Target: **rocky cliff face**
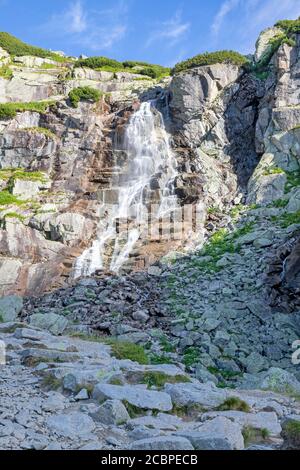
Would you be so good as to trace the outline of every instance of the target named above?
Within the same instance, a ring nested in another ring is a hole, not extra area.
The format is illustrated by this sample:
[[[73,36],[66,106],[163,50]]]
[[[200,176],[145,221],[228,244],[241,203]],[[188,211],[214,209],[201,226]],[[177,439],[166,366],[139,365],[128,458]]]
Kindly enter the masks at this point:
[[[47,112],[21,112],[13,119],[0,121],[1,185],[4,194],[11,199],[0,207],[2,222],[0,236],[1,258],[0,276],[2,293],[30,293],[58,287],[73,275],[75,261],[97,236],[97,227],[107,204],[115,200],[116,175],[126,170],[128,156],[122,149],[124,131],[132,114],[142,101],[154,99],[165,120],[165,124],[172,137],[172,145],[178,169],[173,188],[180,204],[195,204],[201,201],[208,213],[202,227],[205,238],[219,226],[226,226],[229,222],[212,212],[227,211],[241,203],[268,205],[282,199],[288,214],[299,210],[299,190],[295,180],[299,166],[298,93],[299,37],[295,46],[282,45],[273,57],[271,71],[267,79],[262,80],[236,66],[225,64],[200,67],[176,75],[157,84],[150,80],[140,81],[135,74],[102,72],[81,68],[67,69],[51,63],[54,68],[46,71],[38,59],[27,57],[17,58],[18,66],[13,67],[13,77],[9,80],[1,79],[1,102],[55,99],[56,104],[50,104]],[[175,241],[170,238],[159,242],[148,239],[139,240],[124,270],[140,269],[154,262],[171,250],[183,248],[186,240]],[[91,86],[109,94],[97,104],[81,103],[77,109],[71,107],[65,95],[75,86]],[[257,44],[257,61],[261,57],[265,44],[265,32]],[[99,200],[103,202],[102,215],[99,211]],[[201,237],[194,236],[196,244],[202,242]],[[149,201],[156,201],[153,190]],[[3,52],[1,61],[8,61]]]

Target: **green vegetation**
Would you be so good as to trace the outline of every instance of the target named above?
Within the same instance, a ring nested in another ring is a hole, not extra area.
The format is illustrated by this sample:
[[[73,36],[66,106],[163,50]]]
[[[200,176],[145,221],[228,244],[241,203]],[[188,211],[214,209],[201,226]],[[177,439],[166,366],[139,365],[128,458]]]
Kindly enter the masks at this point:
[[[170,384],[181,383],[185,383],[190,382],[190,380],[187,376],[183,375],[181,375],[171,376],[161,372],[152,371],[154,372],[146,372],[143,377],[142,383],[147,384],[148,388],[149,387],[163,388],[166,383],[172,383]]]
[[[266,167],[264,170],[263,175],[266,176],[276,174],[284,174],[285,172],[284,170],[278,167],[272,166],[274,167]]]
[[[184,351],[183,362],[187,368],[192,366],[199,361],[200,356],[200,352],[198,348],[194,347],[189,347]]]
[[[300,170],[296,170],[296,171],[286,173],[287,177],[287,182],[285,188],[285,193],[288,193],[292,188],[300,186]]]
[[[300,20],[299,18],[296,20],[285,20],[279,21],[274,25],[279,28],[283,31],[277,35],[269,40],[269,46],[270,46],[266,52],[262,57],[259,62],[252,67],[250,67],[255,74],[259,73],[264,74],[268,74],[268,68],[271,60],[274,54],[279,48],[283,44],[287,44],[291,46],[295,46],[296,44],[294,38],[295,33],[300,33]]]
[[[15,219],[17,219],[22,222],[27,218],[22,215],[16,212],[9,212],[4,215],[4,219],[10,218]]]
[[[118,341],[113,339],[109,339],[105,342],[111,347],[112,354],[118,359],[127,359],[131,360],[140,364],[149,364],[149,359],[143,347],[139,345],[133,343]]]
[[[16,196],[12,195],[8,190],[4,190],[0,192],[0,206],[13,205],[20,205],[24,203],[24,201],[19,200]]]
[[[45,113],[47,109],[56,103],[52,101],[40,101],[36,102],[23,102],[25,103],[18,102],[0,103],[0,119],[10,119],[15,117],[18,112],[33,111],[31,112]]]
[[[0,32],[0,46],[5,50],[12,56],[31,56],[43,58],[47,58],[52,59],[58,62],[65,62],[66,59],[57,54],[45,49],[27,44],[10,34],[6,32]]]
[[[163,364],[171,364],[175,363],[170,359],[170,357],[165,354],[160,354],[162,355],[151,353],[149,353],[149,357],[150,363],[154,365]]]
[[[20,131],[25,131],[40,134],[42,134],[49,138],[54,139],[56,138],[56,135],[50,130],[46,128],[42,127],[30,127],[26,128],[20,129]]]
[[[294,447],[298,449],[300,448],[300,421],[292,420],[288,420],[283,426],[283,435],[285,439],[290,444]]]
[[[221,229],[215,232],[210,238],[207,243],[204,247],[199,254],[200,255],[199,260],[193,262],[191,266],[197,267],[206,271],[207,272],[217,272],[223,268],[217,266],[217,262],[221,259],[224,254],[229,253],[234,253],[239,251],[239,246],[236,246],[234,242],[240,237],[252,231],[253,227],[253,223],[248,223],[241,228],[230,234],[226,229]],[[201,260],[201,256],[208,257],[210,259]]]
[[[94,102],[98,102],[102,95],[102,94],[103,93],[96,89],[87,86],[83,87],[80,87],[72,89],[69,94],[69,98],[71,103],[74,108],[77,108],[80,101],[85,100]]]
[[[240,372],[236,372],[220,369],[218,369],[214,367],[209,366],[207,369],[209,372],[217,376],[219,375],[220,376],[225,380],[231,380],[242,375],[242,373]]]
[[[276,208],[285,208],[287,206],[288,202],[288,200],[286,199],[279,199],[275,201],[270,205]]]
[[[42,387],[43,385],[46,389],[47,390],[56,390],[60,388],[61,384],[61,380],[60,380],[55,377],[51,375],[47,375],[43,377],[42,382]]]
[[[140,416],[144,416],[147,412],[149,410],[140,408],[132,404],[125,400],[124,399],[123,403],[131,419],[134,419]]]
[[[129,61],[119,62],[113,59],[108,58],[100,56],[96,56],[85,59],[78,60],[75,65],[77,67],[86,67],[91,68],[95,70],[102,71],[106,71],[114,73],[121,72],[130,72],[141,75],[148,76],[154,79],[159,79],[164,77],[170,75],[170,69],[159,65],[151,64],[145,62],[133,61]]]
[[[0,67],[0,77],[8,80],[12,78],[13,77],[13,73],[9,66],[7,65],[2,65],[4,66]]]
[[[4,320],[2,315],[0,313],[0,323],[4,323]]]
[[[219,63],[226,63],[235,65],[242,66],[248,63],[248,59],[244,56],[237,52],[230,50],[222,50],[220,51],[203,53],[185,61],[176,64],[172,71],[172,74],[178,73],[184,71],[200,66],[211,65]]]
[[[227,411],[231,410],[240,411],[248,413],[251,411],[250,406],[243,400],[237,397],[229,397],[229,398],[225,400],[223,404],[221,404],[218,408],[218,410],[223,411]]]
[[[250,443],[257,442],[268,439],[270,435],[269,430],[265,428],[261,429],[257,429],[251,426],[245,426],[242,431],[245,443],[245,446],[248,446]]]
[[[288,213],[284,214],[279,218],[280,224],[282,228],[287,228],[292,225],[295,224],[300,224],[300,210],[293,213]]]

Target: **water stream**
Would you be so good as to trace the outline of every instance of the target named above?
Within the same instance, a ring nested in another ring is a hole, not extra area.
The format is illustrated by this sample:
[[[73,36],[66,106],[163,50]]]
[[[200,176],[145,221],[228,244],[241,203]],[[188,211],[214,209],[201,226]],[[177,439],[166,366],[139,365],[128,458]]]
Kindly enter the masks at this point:
[[[125,131],[124,146],[127,156],[128,165],[121,184],[117,187],[118,193],[118,203],[109,207],[107,221],[100,220],[97,236],[91,247],[85,250],[75,263],[74,277],[87,276],[100,269],[107,269],[114,272],[118,272],[127,259],[134,248],[142,233],[143,229],[148,222],[148,212],[145,200],[145,193],[151,194],[151,179],[159,180],[159,199],[154,217],[158,219],[169,213],[177,207],[177,199],[174,193],[174,179],[177,175],[175,158],[170,146],[169,137],[166,131],[162,115],[155,107],[153,102],[144,102],[132,116]],[[124,233],[118,233],[116,227],[120,219],[130,221],[125,242],[124,241]],[[110,260],[107,266],[107,249],[108,245],[112,254],[108,257]]]

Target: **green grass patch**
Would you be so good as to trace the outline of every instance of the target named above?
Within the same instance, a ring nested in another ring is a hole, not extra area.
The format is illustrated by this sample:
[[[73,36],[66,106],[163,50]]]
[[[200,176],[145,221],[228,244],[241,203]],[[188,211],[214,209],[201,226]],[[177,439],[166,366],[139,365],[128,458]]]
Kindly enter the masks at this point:
[[[237,397],[230,397],[225,400],[223,404],[221,404],[218,408],[219,411],[227,411],[231,410],[240,411],[248,413],[251,411],[250,406],[243,400]]]
[[[190,382],[190,380],[187,376],[183,375],[179,375],[171,376],[164,373],[162,372],[150,371],[145,373],[143,377],[142,383],[147,384],[148,387],[155,387],[160,389],[163,388],[166,383],[172,383],[170,384],[181,383],[186,383]]]
[[[61,380],[60,380],[55,377],[51,375],[47,375],[43,377],[42,382],[42,386],[46,388],[46,390],[56,390],[60,388],[61,384]]]
[[[0,206],[13,205],[20,205],[24,204],[24,201],[19,200],[16,196],[12,195],[9,191],[5,190],[4,190],[0,192]]]
[[[207,52],[203,54],[200,54],[192,58],[176,64],[172,70],[172,74],[174,74],[191,69],[196,67],[215,64],[220,63],[220,64],[224,63],[242,66],[248,63],[248,59],[243,55],[237,52],[230,50],[221,50],[214,52]]]
[[[96,89],[86,86],[84,87],[80,87],[72,89],[69,94],[69,98],[71,103],[74,108],[77,108],[80,101],[87,101],[98,102],[101,97],[103,94],[102,92]]]
[[[20,131],[25,131],[33,133],[42,134],[49,138],[54,139],[56,138],[56,135],[50,130],[46,128],[42,127],[28,127],[26,128],[20,129]]]
[[[17,219],[22,222],[27,218],[22,215],[16,212],[9,212],[4,215],[4,219],[10,218],[13,219]]]
[[[272,206],[276,208],[285,208],[287,206],[288,202],[288,200],[286,199],[279,199],[275,201],[269,206]]]
[[[200,351],[198,348],[194,347],[189,347],[184,351],[183,360],[182,362],[184,363],[186,367],[190,367],[194,365],[195,363],[199,362],[200,355]]]
[[[5,79],[8,80],[12,78],[13,76],[13,72],[8,65],[4,65],[0,67],[0,77]]]
[[[300,209],[299,211],[292,213],[288,213],[284,214],[279,218],[281,227],[283,228],[287,228],[292,225],[295,224],[300,224]]]
[[[291,192],[289,191],[295,187],[296,187],[300,186],[300,170],[296,170],[296,171],[286,173],[287,177],[287,181],[285,187],[285,193]]]
[[[265,176],[277,174],[284,174],[285,172],[284,170],[278,167],[272,166],[274,167],[269,167],[264,169],[263,174]]]
[[[219,375],[225,380],[231,380],[242,375],[242,373],[240,372],[236,372],[220,369],[215,368],[215,367],[210,366],[206,368],[208,369],[207,370],[214,375]]]
[[[261,429],[257,429],[251,426],[245,426],[242,431],[242,434],[244,438],[245,446],[249,446],[249,444],[259,442],[263,440],[267,440],[270,435],[269,431],[265,428]]]
[[[146,353],[143,347],[139,345],[132,343],[119,341],[114,339],[107,339],[105,342],[111,347],[111,351],[113,356],[120,360],[127,359],[136,362],[140,364],[149,364],[149,358]]]
[[[146,415],[146,414],[148,410],[140,408],[132,404],[125,400],[124,399],[123,403],[131,419],[133,419]]]
[[[0,46],[5,50],[12,56],[31,56],[43,58],[49,58],[54,60],[58,62],[65,62],[66,60],[65,58],[48,50],[38,47],[30,45],[20,40],[14,36],[6,32],[0,32]]]
[[[25,103],[18,102],[0,103],[0,119],[11,119],[15,117],[18,112],[33,111],[31,112],[45,113],[50,106],[56,103],[53,101],[39,101],[37,102],[23,102]]]
[[[300,421],[294,420],[288,420],[283,426],[283,433],[282,433],[285,440],[286,441],[294,447],[299,449],[300,447]]]
[[[0,313],[0,323],[4,323],[4,319],[2,315]]]
[[[154,365],[163,364],[173,364],[174,362],[170,357],[164,354],[161,354],[149,353],[149,357],[150,363]]]

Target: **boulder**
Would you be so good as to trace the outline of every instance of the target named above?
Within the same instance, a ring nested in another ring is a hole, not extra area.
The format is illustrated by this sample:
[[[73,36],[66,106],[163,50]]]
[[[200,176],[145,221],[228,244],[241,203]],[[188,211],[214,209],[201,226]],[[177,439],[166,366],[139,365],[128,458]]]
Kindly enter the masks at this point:
[[[96,412],[95,412],[90,415],[95,421],[108,425],[116,425],[116,426],[124,424],[130,419],[130,417],[124,404],[119,400],[108,400],[104,403],[98,408]]]
[[[130,450],[151,450],[155,451],[168,450],[172,451],[189,450],[195,450],[189,440],[184,437],[168,436],[164,436],[162,437],[157,437],[146,439],[139,440],[132,443],[130,445],[128,448]]]
[[[106,384],[97,384],[94,389],[93,394],[93,398],[98,401],[111,400],[117,400],[126,401],[132,405],[142,409],[151,409],[163,411],[170,411],[172,408],[172,402],[170,397],[167,393],[147,390],[146,388],[139,386],[131,386],[129,385],[121,386]]]
[[[48,418],[46,423],[48,428],[57,435],[68,438],[73,439],[77,439],[85,436],[92,432],[95,428],[95,424],[93,420],[87,415],[83,413],[77,412],[72,412],[68,414],[63,414],[53,415]]]
[[[29,321],[31,326],[36,327],[47,330],[51,333],[55,335],[60,335],[64,332],[67,327],[69,322],[64,316],[52,313],[48,313],[46,314],[34,314],[31,316]]]
[[[165,386],[165,391],[170,395],[174,405],[181,407],[189,407],[198,406],[205,409],[213,409],[223,403],[226,398],[226,392],[218,387],[212,382],[208,382],[203,384],[189,383],[167,384]]]
[[[244,441],[241,426],[224,417],[220,416],[213,419],[203,424],[197,431],[181,432],[177,434],[188,439],[196,450],[240,450],[244,449]]]
[[[7,296],[0,298],[0,315],[1,321],[6,322],[11,322],[15,321],[18,315],[21,311],[23,307],[23,299],[20,297],[16,295],[9,295],[11,296]]]
[[[263,390],[269,390],[280,393],[287,393],[296,395],[300,393],[300,383],[293,374],[280,368],[272,367],[267,371],[262,380],[260,384],[259,388]]]

